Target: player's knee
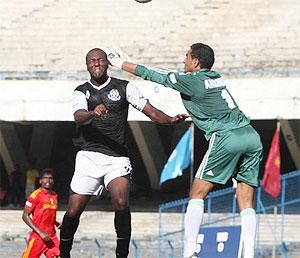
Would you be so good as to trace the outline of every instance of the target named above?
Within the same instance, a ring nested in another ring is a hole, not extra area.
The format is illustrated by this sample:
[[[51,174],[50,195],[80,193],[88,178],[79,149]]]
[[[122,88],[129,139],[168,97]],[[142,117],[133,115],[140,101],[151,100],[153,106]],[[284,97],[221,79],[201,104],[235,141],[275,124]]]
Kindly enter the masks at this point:
[[[77,209],[68,209],[66,214],[68,214],[66,215],[70,218],[74,218],[72,219],[79,217],[81,215],[81,211]]]
[[[191,189],[189,193],[189,198],[192,199],[205,199],[208,193],[208,192],[203,189]]]
[[[190,191],[189,194],[190,199],[205,199],[206,197],[212,189],[213,189],[214,185],[213,183],[202,180],[197,179],[199,180],[194,179],[196,180],[194,181]]]
[[[115,209],[119,210],[124,209],[126,209],[129,205],[128,201],[126,199],[122,198],[119,198],[114,201],[114,205]]]

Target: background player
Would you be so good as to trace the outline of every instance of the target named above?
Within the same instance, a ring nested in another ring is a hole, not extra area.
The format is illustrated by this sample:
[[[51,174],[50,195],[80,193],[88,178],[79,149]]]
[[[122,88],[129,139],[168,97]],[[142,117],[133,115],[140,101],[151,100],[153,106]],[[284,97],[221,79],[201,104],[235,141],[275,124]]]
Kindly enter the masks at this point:
[[[197,251],[196,241],[203,215],[204,199],[213,188],[215,184],[225,184],[231,176],[238,180],[237,193],[237,198],[241,214],[241,225],[242,231],[241,236],[243,243],[245,258],[253,258],[256,232],[256,215],[253,206],[254,192],[259,183],[259,165],[262,154],[262,145],[259,136],[250,124],[250,120],[240,111],[236,103],[227,89],[225,84],[219,73],[210,70],[214,63],[214,52],[212,48],[202,43],[195,43],[189,48],[184,61],[184,73],[166,71],[125,62],[113,51],[107,51],[108,58],[111,64],[124,70],[137,75],[145,79],[159,83],[179,91],[184,105],[196,126],[205,132],[205,136],[209,141],[209,147],[197,172],[190,191],[190,198],[185,217],[185,244],[184,257],[197,257]]]
[[[70,257],[74,235],[79,224],[79,219],[85,207],[91,196],[100,194],[102,187],[101,183],[103,177],[105,186],[111,194],[112,203],[115,210],[114,222],[117,238],[116,257],[122,258],[127,257],[131,233],[131,217],[129,207],[129,195],[131,168],[126,141],[126,129],[129,104],[142,112],[155,122],[165,124],[173,124],[184,120],[188,116],[183,114],[172,117],[153,107],[149,102],[131,82],[112,78],[107,75],[108,63],[106,54],[103,50],[96,48],[89,51],[86,56],[87,69],[90,75],[90,80],[75,89],[73,97],[73,108],[75,121],[78,126],[78,137],[75,142],[82,150],[77,153],[74,175],[70,184],[71,192],[69,199],[68,208],[63,220],[60,239],[61,240],[60,251],[60,257]]]
[[[33,231],[29,234],[28,245],[23,254],[22,258],[35,258],[40,257],[43,253],[47,258],[59,257],[59,242],[55,230],[55,226],[60,227],[60,223],[56,221],[57,203],[57,194],[52,189],[54,182],[53,173],[52,169],[46,168],[41,173],[39,184],[42,186],[30,194],[25,204],[22,219]]]

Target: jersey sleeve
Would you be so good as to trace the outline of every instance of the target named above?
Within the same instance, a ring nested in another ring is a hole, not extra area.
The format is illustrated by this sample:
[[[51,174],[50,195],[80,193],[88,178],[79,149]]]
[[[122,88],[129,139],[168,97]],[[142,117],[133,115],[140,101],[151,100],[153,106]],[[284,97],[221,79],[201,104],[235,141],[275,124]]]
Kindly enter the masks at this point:
[[[152,81],[163,85],[167,87],[172,88],[186,95],[191,96],[195,95],[196,90],[198,97],[201,90],[201,86],[197,77],[192,73],[188,73],[176,72],[168,70],[160,69],[138,65],[136,69],[136,74],[144,79]]]
[[[83,92],[76,90],[73,93],[73,106],[72,104],[73,115],[77,110],[81,109],[88,110],[88,106],[85,94]]]
[[[32,193],[28,196],[26,201],[25,204],[24,208],[25,208],[30,211],[33,211],[35,208],[38,202],[38,195],[39,197],[38,193],[34,192]]]
[[[142,111],[144,108],[148,100],[149,99],[146,99],[138,88],[131,82],[130,81],[127,85],[126,90],[126,98],[129,103],[135,108],[140,111]]]

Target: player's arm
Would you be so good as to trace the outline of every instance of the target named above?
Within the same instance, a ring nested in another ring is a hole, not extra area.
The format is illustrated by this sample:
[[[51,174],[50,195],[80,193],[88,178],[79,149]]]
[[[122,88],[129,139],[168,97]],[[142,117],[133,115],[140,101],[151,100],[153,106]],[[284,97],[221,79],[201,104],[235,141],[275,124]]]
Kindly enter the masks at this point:
[[[23,213],[22,218],[25,223],[35,232],[42,238],[44,242],[48,243],[52,243],[52,239],[44,232],[37,227],[31,218],[30,214],[31,216],[32,211],[28,209],[25,206]]]
[[[171,71],[166,69],[162,69],[141,65],[137,65],[136,67],[135,74],[138,76],[143,78],[143,79],[158,83],[170,88],[174,89],[186,95],[191,96],[194,94],[193,91],[195,87],[194,87],[197,82],[197,80],[195,76],[189,73],[184,73]],[[126,67],[126,61],[124,66]]]
[[[165,86],[176,90],[187,95],[192,96],[193,94],[194,85],[197,81],[194,75],[185,73],[173,72],[166,69],[162,69],[140,65],[134,64],[126,61],[122,63],[122,70],[129,72],[143,78],[143,79],[152,81]]]
[[[190,117],[186,114],[179,114],[173,117],[170,116],[166,114],[162,111],[158,109],[151,105],[149,101],[148,100],[143,110],[142,111],[145,115],[149,117],[153,122],[161,124],[174,124],[179,123],[183,121],[187,118]]]
[[[89,111],[82,109],[77,110],[74,114],[74,119],[77,124],[85,124],[90,122],[93,118],[98,117],[103,117],[108,111],[104,105],[102,104],[98,105],[97,105],[94,110],[90,111]]]
[[[136,75],[137,75],[136,72],[137,64],[131,63],[127,61],[123,61],[125,62],[122,62],[121,69],[128,72],[133,74]]]
[[[154,122],[162,124],[175,124],[185,120],[189,116],[185,114],[179,114],[173,117],[170,116],[166,114],[160,110],[151,105],[149,101],[145,98],[141,92],[135,85],[130,82],[129,82],[126,88],[126,98],[127,100],[133,107],[142,112],[147,116]]]
[[[94,110],[88,111],[88,106],[86,98],[83,92],[75,90],[73,93],[73,109],[74,121],[78,124],[85,124],[90,122],[93,118],[97,117],[101,117],[105,115],[108,111],[104,105],[102,104],[96,106]]]
[[[139,65],[123,60],[117,52],[113,50],[106,50],[108,60],[110,63],[112,65],[119,68],[143,78],[143,79],[152,81],[174,89],[189,96],[194,96],[195,85],[199,83],[195,75],[190,73],[184,73],[174,72],[166,69],[162,69],[140,65]]]

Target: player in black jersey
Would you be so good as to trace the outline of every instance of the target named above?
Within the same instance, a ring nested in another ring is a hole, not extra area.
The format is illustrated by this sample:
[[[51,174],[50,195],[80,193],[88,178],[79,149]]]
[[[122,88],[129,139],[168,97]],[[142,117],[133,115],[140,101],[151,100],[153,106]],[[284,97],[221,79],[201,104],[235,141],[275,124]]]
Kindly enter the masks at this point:
[[[74,175],[70,184],[71,192],[69,198],[68,207],[63,219],[60,236],[60,257],[69,257],[75,233],[79,224],[79,219],[92,195],[100,195],[103,188],[101,183],[104,179],[104,185],[110,193],[115,213],[114,223],[117,236],[116,258],[127,257],[131,233],[131,218],[129,206],[129,194],[131,167],[126,144],[125,132],[126,128],[129,104],[144,113],[154,122],[164,124],[174,124],[184,120],[189,116],[182,114],[171,117],[152,106],[149,102],[131,82],[112,78],[107,75],[108,63],[106,53],[98,48],[89,51],[86,56],[87,69],[90,74],[90,81],[78,86],[73,93],[73,107],[74,117],[78,132],[78,137],[75,142],[82,149],[77,154]]]

